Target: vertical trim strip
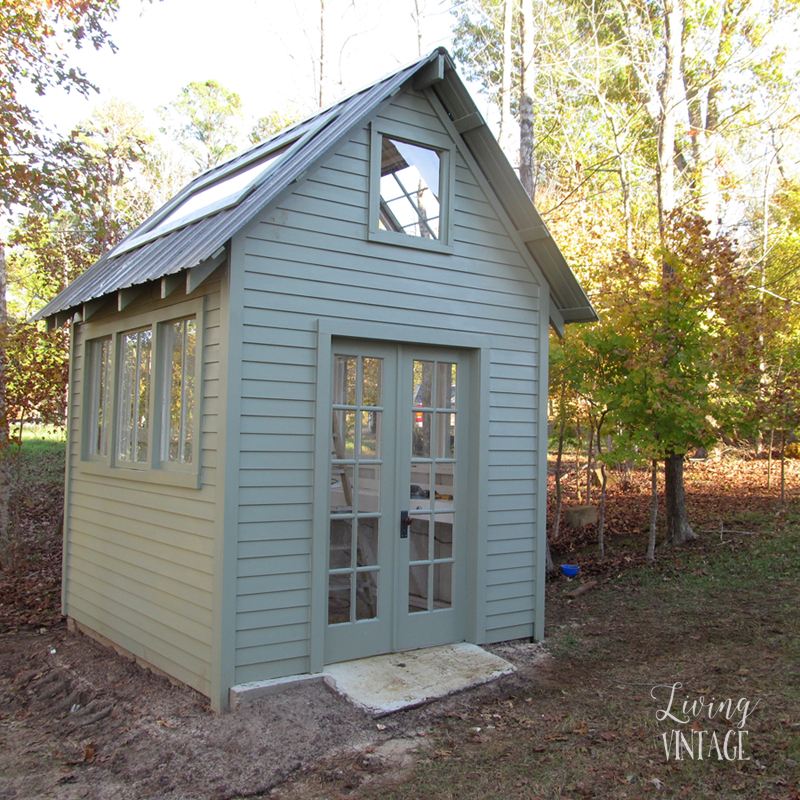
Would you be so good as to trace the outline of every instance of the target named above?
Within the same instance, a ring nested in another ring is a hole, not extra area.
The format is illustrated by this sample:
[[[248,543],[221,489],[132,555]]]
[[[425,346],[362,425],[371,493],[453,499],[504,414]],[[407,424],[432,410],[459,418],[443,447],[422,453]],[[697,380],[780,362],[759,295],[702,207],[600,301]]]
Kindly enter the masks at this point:
[[[469,491],[474,491],[469,512],[474,522],[469,539],[474,556],[474,563],[470,564],[470,585],[475,587],[475,602],[469,605],[469,612],[475,616],[468,623],[471,629],[472,641],[478,644],[486,643],[487,630],[488,536],[489,454],[490,412],[490,378],[491,348],[484,345],[470,355],[470,421],[477,429],[471,436],[469,461],[471,470],[475,468],[476,474],[469,474]]]
[[[66,616],[70,615],[67,603],[70,515],[71,505],[71,481],[73,466],[72,438],[74,431],[73,416],[77,410],[73,408],[75,380],[75,354],[77,350],[76,343],[76,324],[70,323],[70,342],[67,407],[67,430],[66,439],[64,513],[62,536],[62,555],[61,612]],[[79,424],[78,429],[79,440],[78,445],[80,459],[83,446],[83,424]],[[86,347],[82,340],[81,345],[83,353],[82,364],[83,378],[85,378]]]
[[[216,495],[216,534],[214,546],[211,688],[211,704],[216,711],[226,708],[229,703],[229,689],[235,682],[236,593],[237,587],[239,453],[240,429],[243,314],[244,236],[238,235],[232,240],[226,277],[221,275],[220,304],[220,354],[220,374],[218,464],[225,466],[217,470],[218,476]]]
[[[332,376],[331,372],[332,338],[330,331],[323,331],[317,319],[315,438],[312,469],[313,479],[313,519],[311,551],[311,590],[309,658],[309,673],[320,673],[324,666],[325,633],[327,620],[327,571],[329,515],[328,510],[330,487],[330,410],[332,402]]]
[[[547,473],[548,427],[549,357],[549,306],[552,301],[546,287],[540,290],[539,335],[539,361],[537,394],[538,410],[537,462],[536,473],[536,513],[535,544],[534,617],[533,638],[538,641],[543,640],[545,635],[545,586],[546,574],[545,570],[547,531]]]

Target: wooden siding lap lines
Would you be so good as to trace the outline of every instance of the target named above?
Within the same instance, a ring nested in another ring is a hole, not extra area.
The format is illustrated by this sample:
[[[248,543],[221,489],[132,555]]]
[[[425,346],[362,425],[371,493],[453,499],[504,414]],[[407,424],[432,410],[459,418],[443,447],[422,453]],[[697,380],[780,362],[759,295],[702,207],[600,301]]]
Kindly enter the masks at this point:
[[[244,507],[248,506],[257,507],[281,505],[309,505],[312,501],[311,486],[268,486],[249,488],[239,487],[239,504]]]
[[[130,480],[126,470],[118,469],[109,474],[103,473],[82,472],[74,476],[79,490],[87,495],[92,495],[101,503],[109,491],[114,493],[115,499],[119,498],[121,503],[140,508],[148,508],[168,512],[180,516],[187,516],[199,522],[210,521],[214,503],[206,494],[197,490],[157,483],[149,484]],[[198,532],[202,535],[203,529],[201,525]],[[176,510],[176,501],[180,504]]]
[[[97,614],[100,610],[98,606],[82,598],[76,598],[75,605],[77,613],[75,619],[90,630],[112,641],[116,645],[157,668],[163,670],[177,679],[207,696],[210,690],[208,675],[208,663],[178,650],[167,649],[168,642],[152,639],[154,646],[143,653],[137,640],[142,637],[136,633],[138,629],[126,626],[120,629],[107,625]]]
[[[303,504],[299,503],[295,505],[283,504],[251,506],[243,506],[239,507],[238,519],[239,523],[262,523],[284,521],[305,521],[310,525],[313,507],[311,503]]]
[[[305,587],[300,589],[285,589],[272,592],[259,591],[248,594],[238,594],[236,610],[237,616],[253,612],[274,612],[281,615],[285,609],[305,608],[307,611],[310,603],[310,589]]]
[[[236,667],[267,664],[272,661],[308,657],[309,642],[307,638],[299,641],[294,639],[290,641],[253,647],[236,647]]]
[[[311,555],[311,544],[310,539],[306,538],[299,539],[295,538],[280,539],[266,538],[249,540],[240,542],[239,555],[239,560],[261,558],[266,551],[272,556],[278,557],[287,556],[300,556],[307,557]]]
[[[237,585],[240,595],[251,594],[263,595],[275,592],[293,591],[303,589],[311,590],[310,573],[305,572],[280,574],[269,576],[267,581],[264,576],[245,576],[237,579]]]
[[[466,315],[432,309],[409,322],[409,312],[416,311],[420,299],[418,295],[416,305],[411,297],[406,307],[386,307],[375,301],[368,304],[354,302],[347,299],[335,300],[323,297],[315,298],[317,304],[312,312],[319,318],[336,319],[354,319],[377,323],[390,323],[434,331],[465,330],[484,336],[513,336],[516,340],[532,341],[530,324],[518,323],[513,331],[508,330],[509,325],[499,315],[495,318]],[[275,309],[291,309],[299,313],[309,309],[309,298],[293,294],[264,293],[264,306],[268,303]],[[245,308],[246,315],[250,309]]]
[[[376,257],[381,261],[383,273],[401,275],[416,281],[427,280],[443,284],[455,282],[466,288],[488,290],[495,286],[497,291],[508,294],[529,292],[536,285],[524,263],[498,265],[496,259],[479,259],[474,252],[468,251],[455,258],[432,252],[429,259],[419,258],[421,251],[409,250],[406,254],[401,247],[373,243],[373,250],[366,250],[355,246],[347,250],[330,246],[328,238],[313,231],[285,228],[280,239],[252,235],[248,240],[248,266],[246,272],[256,274],[272,274],[283,266],[286,275],[298,276],[302,267],[334,268],[367,274],[375,274]],[[261,324],[266,328],[289,329],[296,326],[300,320],[282,319],[279,315]],[[264,222],[264,232],[268,223]]]
[[[257,631],[261,629],[265,630],[283,625],[310,624],[307,605],[298,605],[285,608],[256,611],[237,611],[237,631],[242,632],[253,630]]]
[[[268,543],[265,543],[264,554],[257,557],[239,557],[237,579],[262,577],[268,580],[274,575],[278,575],[310,571],[309,554],[276,555],[269,551]]]
[[[127,574],[130,578],[148,586],[157,591],[166,591],[166,586],[174,583],[173,594],[184,601],[202,609],[210,610],[213,602],[210,574],[185,565],[177,564],[164,565],[157,571],[147,564],[146,554],[115,543],[106,542],[105,551],[98,551],[98,545],[104,543],[89,531],[80,530],[75,533],[76,556],[114,574]]]
[[[176,625],[187,622],[175,615],[163,614],[165,610],[156,605],[143,602],[137,597],[127,592],[119,591],[115,597],[110,597],[105,593],[82,583],[80,593],[75,592],[75,600],[79,596],[86,602],[90,603],[98,609],[96,617],[106,625],[120,629],[139,630],[144,634],[140,640],[140,648],[133,652],[139,656],[149,651],[154,655],[163,653],[166,658],[175,658],[169,653],[178,653],[185,654],[187,658],[206,669],[209,663],[209,643],[191,634],[192,627],[188,627],[188,633],[163,622],[164,618]],[[104,582],[93,578],[92,585],[102,586]],[[161,646],[164,650],[158,650],[156,646]],[[195,626],[196,630],[205,626]]]
[[[369,260],[362,265],[354,265],[352,260],[341,267],[310,258],[299,258],[294,262],[271,258],[264,263],[265,271],[248,270],[251,277],[249,288],[252,292],[297,293],[299,285],[312,284],[336,289],[340,291],[383,292],[406,296],[419,297],[421,284],[428,287],[427,294],[439,300],[463,302],[471,306],[497,309],[492,313],[502,315],[510,310],[525,312],[518,320],[530,325],[529,315],[539,309],[537,299],[520,294],[524,283],[500,288],[497,278],[487,279],[482,286],[463,285],[454,281],[454,277],[461,279],[463,274],[415,265],[411,260],[402,264],[402,273],[377,273],[369,270]]]
[[[240,543],[278,540],[288,540],[299,541],[308,539],[307,520],[301,518],[296,520],[273,520],[262,522],[240,524]]]
[[[236,643],[238,651],[261,646],[285,644],[296,642],[307,641],[309,637],[309,622],[304,622],[273,625],[262,629],[253,629],[237,630]]]
[[[381,289],[379,280],[376,286],[360,286],[352,283],[345,285],[321,275],[313,279],[300,280],[271,277],[263,288],[250,290],[265,294],[288,297],[297,297],[337,303],[350,303],[360,306],[382,307],[378,299],[390,294],[397,308],[414,309],[427,314],[446,313],[463,318],[496,321],[523,326],[523,330],[530,327],[530,315],[537,312],[535,308],[499,303],[495,305],[488,304],[485,297],[477,295],[473,292],[465,292],[463,297],[459,297],[460,292],[451,289],[450,294],[438,296],[419,292],[422,284],[403,286],[403,291]]]
[[[91,560],[85,552],[86,558],[75,555],[76,568],[80,574],[88,577],[91,586],[102,583],[133,596],[143,596],[143,588],[152,607],[168,609],[169,614],[159,618],[161,622],[170,618],[179,626],[183,633],[206,646],[210,643],[211,608],[209,603],[200,604],[189,601],[182,595],[157,584],[138,580],[133,572],[113,570]],[[108,580],[113,576],[113,581]]]
[[[301,658],[289,659],[263,664],[259,663],[251,666],[241,666],[236,668],[235,677],[236,683],[244,683],[252,681],[263,680],[291,675],[303,674],[309,672],[307,656]]]
[[[115,511],[108,511],[108,504],[90,492],[83,493],[77,485],[73,494],[73,501],[76,505],[76,510],[85,511],[88,520],[95,520],[101,527],[106,519],[109,528],[117,530],[122,535],[134,536],[160,542],[164,547],[174,547],[181,550],[202,550],[209,546],[214,537],[209,533],[204,535],[198,531],[203,528],[197,524],[208,520],[170,512],[153,508],[147,508],[120,498],[115,503]],[[175,537],[175,542],[166,541],[169,536]],[[154,534],[160,532],[160,537]]]
[[[148,539],[132,536],[103,524],[103,516],[96,516],[94,520],[83,518],[91,515],[75,515],[76,524],[73,529],[76,549],[82,546],[80,542],[85,537],[93,537],[92,546],[105,545],[111,551],[122,548],[131,553],[139,569],[150,571],[153,575],[179,573],[186,569],[197,573],[199,585],[203,585],[206,579],[212,575],[210,556],[198,554],[194,550],[173,548],[168,550],[158,547],[158,543]]]

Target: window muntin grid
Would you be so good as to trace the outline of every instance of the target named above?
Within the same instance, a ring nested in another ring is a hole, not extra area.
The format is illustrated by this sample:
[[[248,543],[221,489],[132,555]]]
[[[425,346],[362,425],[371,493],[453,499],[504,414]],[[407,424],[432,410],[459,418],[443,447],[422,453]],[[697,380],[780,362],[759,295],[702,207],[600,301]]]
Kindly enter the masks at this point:
[[[380,501],[381,491],[383,397],[383,359],[362,356],[334,355],[333,384],[328,589],[328,625],[345,624],[379,617],[378,594],[380,575],[379,542],[383,518]]]
[[[456,508],[455,488],[457,412],[457,365],[453,362],[433,360],[414,360],[413,365],[413,392],[411,400],[412,430],[410,480],[409,575],[408,611],[413,614],[452,608],[455,547],[454,537]]]

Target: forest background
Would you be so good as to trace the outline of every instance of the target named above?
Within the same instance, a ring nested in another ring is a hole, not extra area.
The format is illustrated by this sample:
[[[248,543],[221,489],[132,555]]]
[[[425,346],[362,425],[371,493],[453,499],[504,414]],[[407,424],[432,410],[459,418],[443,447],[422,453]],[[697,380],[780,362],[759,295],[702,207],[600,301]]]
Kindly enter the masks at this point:
[[[683,465],[689,454],[721,443],[784,457],[800,422],[800,133],[796,42],[800,9],[798,0],[465,0],[453,3],[407,0],[421,56],[427,19],[446,10],[451,15],[451,48],[462,72],[489,98],[501,145],[598,311],[599,323],[570,327],[551,341],[551,423],[560,462],[565,445],[580,448],[591,473],[597,464],[601,484],[600,545],[602,557],[606,465],[637,462],[651,467],[653,502],[649,560],[654,558],[658,463],[665,463],[667,541],[678,544],[694,536],[683,496]],[[0,200],[8,211],[0,253],[0,565],[13,561],[14,530],[8,515],[9,465],[25,424],[34,419],[63,425],[69,328],[48,331],[26,320],[60,290],[174,194],[190,177],[337,99],[342,90],[337,75],[347,42],[330,23],[365,6],[344,0],[307,0],[315,99],[269,109],[248,121],[238,92],[207,76],[186,85],[173,101],[159,109],[160,131],[150,130],[140,109],[111,98],[66,135],[45,125],[22,91],[94,93],[90,79],[70,62],[73,46],[112,47],[108,32],[120,6],[104,0],[3,0],[0,48]],[[561,488],[557,479],[555,531],[558,536]]]

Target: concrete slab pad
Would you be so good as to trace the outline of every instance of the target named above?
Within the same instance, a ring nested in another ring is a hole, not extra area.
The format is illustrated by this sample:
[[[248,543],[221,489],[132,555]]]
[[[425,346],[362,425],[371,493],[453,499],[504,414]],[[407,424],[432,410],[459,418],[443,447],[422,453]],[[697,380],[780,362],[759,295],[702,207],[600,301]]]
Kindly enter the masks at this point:
[[[473,644],[459,643],[329,665],[325,669],[326,681],[337,691],[346,696],[354,703],[376,716],[382,716],[402,709],[411,708],[474,686],[483,684],[516,670],[513,665]]]

